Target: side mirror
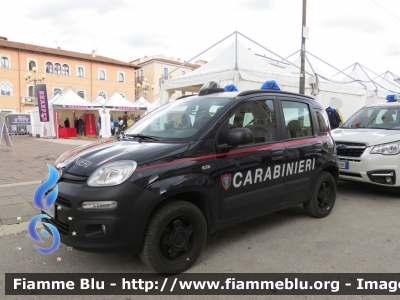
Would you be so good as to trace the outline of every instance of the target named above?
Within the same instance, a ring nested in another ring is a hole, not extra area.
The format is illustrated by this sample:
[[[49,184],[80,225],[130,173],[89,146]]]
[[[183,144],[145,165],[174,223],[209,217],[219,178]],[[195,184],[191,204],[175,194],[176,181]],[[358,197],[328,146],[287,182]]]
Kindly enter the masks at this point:
[[[252,143],[254,139],[252,131],[248,128],[233,128],[228,132],[227,139],[227,144],[232,146],[236,146],[244,144]]]

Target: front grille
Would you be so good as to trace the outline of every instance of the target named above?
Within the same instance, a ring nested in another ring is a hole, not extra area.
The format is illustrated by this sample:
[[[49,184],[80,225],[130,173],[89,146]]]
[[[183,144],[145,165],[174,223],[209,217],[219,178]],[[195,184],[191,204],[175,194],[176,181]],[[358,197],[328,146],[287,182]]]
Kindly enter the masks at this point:
[[[363,177],[359,174],[355,173],[341,172],[339,172],[339,175],[347,176],[352,177],[357,177],[361,178]]]
[[[367,147],[365,144],[359,143],[351,143],[341,142],[337,141],[336,143],[337,155],[340,156],[356,157],[360,157],[364,152]]]
[[[67,224],[65,224],[54,219],[49,219],[45,218],[47,219],[41,219],[45,226],[46,222],[47,223],[54,225],[57,229],[62,237],[66,238],[68,236],[69,232],[69,225]]]

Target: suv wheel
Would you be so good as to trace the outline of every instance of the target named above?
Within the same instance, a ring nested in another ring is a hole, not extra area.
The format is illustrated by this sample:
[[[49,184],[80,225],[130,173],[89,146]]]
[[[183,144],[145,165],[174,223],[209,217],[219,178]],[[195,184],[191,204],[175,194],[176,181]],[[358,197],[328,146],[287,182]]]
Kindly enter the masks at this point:
[[[311,200],[307,203],[303,204],[305,210],[307,214],[313,217],[320,218],[326,217],[331,211],[334,205],[336,197],[336,183],[333,177],[330,173],[326,172],[322,172],[318,179],[313,192]]]
[[[182,201],[176,201],[159,208],[152,217],[149,223],[140,255],[141,259],[147,266],[160,273],[179,273],[185,271],[193,265],[200,255],[206,240],[207,234],[207,225],[204,216],[198,207],[188,202]]]

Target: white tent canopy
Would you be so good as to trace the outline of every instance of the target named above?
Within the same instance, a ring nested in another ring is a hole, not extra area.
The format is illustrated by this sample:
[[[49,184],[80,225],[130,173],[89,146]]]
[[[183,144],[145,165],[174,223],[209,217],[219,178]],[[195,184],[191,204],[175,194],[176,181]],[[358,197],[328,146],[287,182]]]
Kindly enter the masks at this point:
[[[136,99],[135,105],[139,107],[143,107],[147,108],[151,105],[150,102],[148,102],[145,98],[141,96],[137,101]]]
[[[55,95],[51,100],[51,105],[53,108],[62,109],[80,109],[85,110],[94,108],[92,103],[85,100],[78,95],[72,90],[69,90],[66,92],[61,96]]]
[[[235,84],[239,91],[254,89],[259,89],[264,82],[271,79],[276,80],[282,90],[297,93],[299,88],[299,74],[294,74],[289,70],[294,70],[295,66],[286,70],[273,66],[261,58],[256,56],[239,42],[237,44],[237,70],[235,57],[236,53],[236,48],[234,43],[207,64],[184,76],[169,80],[165,80],[162,84],[160,93],[162,98],[161,103],[164,105],[174,92],[178,90],[197,92],[206,81],[213,80],[219,81],[222,86],[229,84]],[[319,85],[319,93],[315,98],[326,108],[332,98],[339,98],[343,101],[342,113],[345,118],[349,117],[366,103],[366,90],[361,85],[357,86],[352,86],[348,84],[343,84],[320,80]],[[306,84],[306,95],[311,95],[310,86]],[[309,76],[311,75],[306,75],[306,82]]]
[[[146,110],[146,107],[140,106],[135,103],[133,103],[129,101],[120,94],[121,93],[116,92],[108,99],[106,99],[100,96],[94,101],[95,107],[100,108],[107,108],[111,110],[129,111],[134,110]]]

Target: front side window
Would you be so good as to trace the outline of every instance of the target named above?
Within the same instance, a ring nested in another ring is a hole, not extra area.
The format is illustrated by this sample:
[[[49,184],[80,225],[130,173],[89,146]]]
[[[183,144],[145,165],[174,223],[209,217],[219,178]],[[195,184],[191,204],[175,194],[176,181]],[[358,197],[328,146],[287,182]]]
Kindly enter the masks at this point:
[[[12,89],[11,85],[7,82],[3,82],[1,83],[0,84],[0,94],[3,96],[11,96],[12,94]]]
[[[47,62],[46,65],[46,73],[53,73],[53,64],[51,62]]]
[[[309,137],[313,136],[312,126],[311,122],[310,111],[308,105],[304,103],[292,101],[281,101],[282,105],[285,122],[286,127],[288,136],[288,138],[296,138]]]
[[[213,106],[223,107],[229,103],[232,98],[216,97],[202,97],[194,96],[175,101],[161,107],[154,111],[141,121],[136,123],[126,132],[127,136],[131,135],[140,134],[151,136],[162,139],[164,141],[189,141],[197,135],[202,129],[206,127],[214,116],[214,112],[209,111]]]
[[[1,68],[9,68],[9,59],[6,57],[1,57]]]
[[[36,62],[34,61],[30,61],[29,64],[29,70],[32,71],[35,66],[36,69]]]
[[[250,102],[238,108],[226,121],[228,124],[221,124],[221,130],[226,132],[218,131],[218,144],[226,144],[226,136],[229,130],[235,128],[247,128],[252,131],[254,139],[253,144],[263,143],[276,141],[276,129],[275,112],[273,100],[260,100],[258,101]]]
[[[379,106],[365,107],[358,111],[343,124],[340,128],[353,128],[355,129],[362,128],[391,129],[398,130],[400,129],[400,105],[388,105],[386,106]]]
[[[63,64],[62,69],[62,75],[69,75],[69,66],[67,64]]]
[[[55,63],[57,64],[54,64],[54,74],[61,74],[61,65],[59,63]]]
[[[103,70],[99,70],[99,79],[101,80],[105,80],[105,71]]]
[[[80,77],[84,77],[84,71],[82,67],[78,67],[77,72],[77,76]]]

